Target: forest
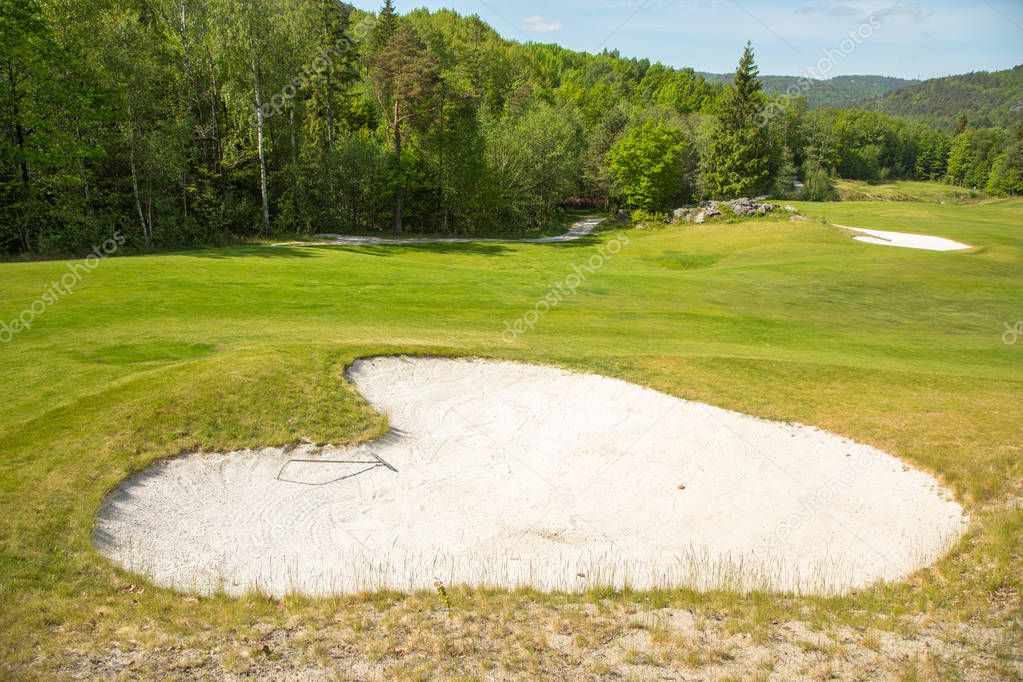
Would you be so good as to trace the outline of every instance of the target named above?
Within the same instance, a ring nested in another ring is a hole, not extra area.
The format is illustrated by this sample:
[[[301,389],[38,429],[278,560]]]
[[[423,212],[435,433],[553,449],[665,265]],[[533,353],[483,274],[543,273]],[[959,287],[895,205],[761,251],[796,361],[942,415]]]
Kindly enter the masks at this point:
[[[764,92],[769,95],[778,95],[790,92],[790,88],[799,88],[801,96],[805,96],[809,109],[824,107],[848,107],[875,100],[889,93],[901,90],[919,83],[918,81],[889,77],[864,75],[858,76],[836,76],[823,80],[810,77],[766,75],[760,75]],[[732,83],[735,74],[717,74],[696,72],[712,83]]]
[[[552,45],[508,41],[476,16],[419,10],[402,15],[390,0],[374,15],[333,0],[6,0],[0,10],[0,117],[0,254],[82,254],[117,231],[138,251],[283,235],[343,232],[506,234],[543,229],[566,208],[632,209],[656,215],[697,199],[760,195],[818,200],[834,198],[833,178],[942,180],[1000,195],[1023,192],[1023,128],[975,127],[964,117],[951,130],[874,111],[809,107],[801,93],[766,94],[749,45],[731,83],[712,83],[691,70],[622,57],[617,53],[583,54]]]
[[[951,131],[955,129],[961,116],[966,115],[970,122],[977,127],[996,127],[1011,128],[1023,122],[1023,65],[1006,70],[990,72],[977,72],[928,80],[889,92],[860,104],[860,108],[914,119]]]

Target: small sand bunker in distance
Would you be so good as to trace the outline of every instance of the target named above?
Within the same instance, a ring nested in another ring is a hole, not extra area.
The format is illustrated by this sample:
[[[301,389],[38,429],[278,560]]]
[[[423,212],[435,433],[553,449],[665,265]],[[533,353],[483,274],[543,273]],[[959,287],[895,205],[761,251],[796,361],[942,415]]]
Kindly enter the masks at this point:
[[[857,233],[853,238],[858,241],[872,244],[943,252],[964,250],[973,248],[972,246],[941,237],[908,233],[885,231],[854,227],[836,224],[835,227],[850,230]]]
[[[933,478],[880,451],[810,427],[772,422],[676,398],[618,380],[550,368],[503,362],[383,357],[357,361],[348,377],[375,408],[388,415],[392,429],[383,439],[355,447],[278,449],[184,456],[155,464],[124,482],[103,504],[94,529],[94,544],[107,557],[168,587],[198,591],[334,594],[381,588],[428,589],[435,582],[577,591],[593,585],[754,589],[833,593],[903,576],[937,559],[966,529],[963,511]]]

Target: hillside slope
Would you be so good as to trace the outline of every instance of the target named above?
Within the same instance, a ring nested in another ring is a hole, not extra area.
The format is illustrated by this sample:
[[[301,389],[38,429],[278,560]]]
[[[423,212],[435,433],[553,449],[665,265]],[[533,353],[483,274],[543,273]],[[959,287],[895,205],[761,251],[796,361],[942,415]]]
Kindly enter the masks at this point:
[[[1010,128],[1023,122],[1023,65],[1008,70],[993,72],[979,72],[928,80],[862,103],[861,107],[893,115],[906,116],[951,130],[960,116],[966,114],[971,125],[978,127],[1001,126]]]
[[[844,107],[854,105],[860,102],[881,97],[887,94],[920,83],[916,81],[882,76],[862,75],[837,76],[827,80],[812,80],[810,85],[803,93],[807,98],[808,108],[833,107]],[[797,76],[768,76],[761,76],[766,92],[770,94],[785,94],[791,87],[799,88],[804,79]],[[734,74],[722,74],[700,73],[708,81],[714,83],[730,83]]]

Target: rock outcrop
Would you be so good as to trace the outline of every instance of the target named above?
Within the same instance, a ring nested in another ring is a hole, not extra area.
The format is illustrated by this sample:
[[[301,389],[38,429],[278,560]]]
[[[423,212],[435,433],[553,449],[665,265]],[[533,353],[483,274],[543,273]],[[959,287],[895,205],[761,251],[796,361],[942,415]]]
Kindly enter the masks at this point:
[[[764,216],[777,210],[783,210],[793,213],[798,213],[797,208],[790,206],[783,207],[765,201],[766,197],[749,198],[743,197],[727,201],[703,201],[698,205],[679,208],[673,211],[673,223],[701,224],[714,217],[724,215],[729,212],[739,217],[745,217]]]

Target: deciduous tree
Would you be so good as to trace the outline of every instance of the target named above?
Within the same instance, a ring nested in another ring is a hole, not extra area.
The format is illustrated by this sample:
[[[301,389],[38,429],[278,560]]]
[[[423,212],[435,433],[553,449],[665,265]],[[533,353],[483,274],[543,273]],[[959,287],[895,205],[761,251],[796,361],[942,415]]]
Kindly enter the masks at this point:
[[[669,208],[669,201],[681,194],[683,183],[684,155],[687,144],[680,130],[649,120],[640,125],[633,127],[614,145],[607,155],[608,167],[617,187],[631,206],[651,211]]]

